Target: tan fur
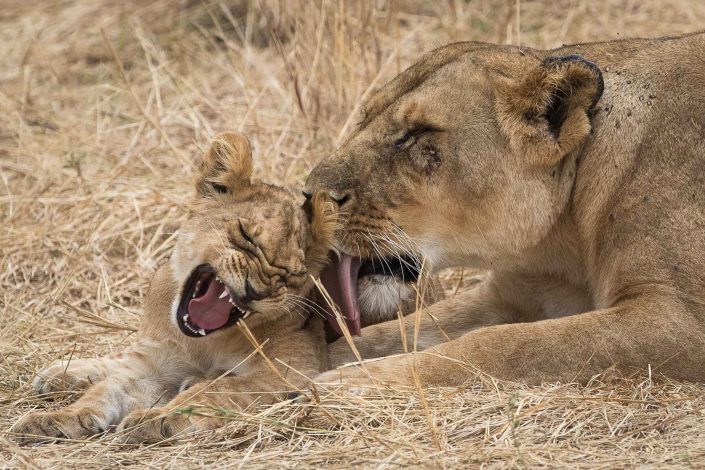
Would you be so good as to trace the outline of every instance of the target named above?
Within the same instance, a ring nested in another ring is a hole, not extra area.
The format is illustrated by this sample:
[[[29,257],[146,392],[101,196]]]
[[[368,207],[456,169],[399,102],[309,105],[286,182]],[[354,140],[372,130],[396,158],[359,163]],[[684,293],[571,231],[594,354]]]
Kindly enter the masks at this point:
[[[487,279],[477,288],[436,304],[422,313],[419,354],[393,357],[369,363],[366,370],[348,367],[322,375],[319,380],[369,385],[371,377],[394,383],[413,383],[407,367],[414,363],[424,384],[458,385],[480,371],[502,379],[529,382],[585,380],[613,365],[627,371],[648,369],[679,379],[701,381],[705,379],[705,198],[703,189],[705,156],[705,33],[673,38],[628,40],[571,46],[549,51],[475,43],[458,43],[432,51],[370,98],[361,127],[338,149],[311,171],[307,191],[328,190],[340,201],[346,224],[337,241],[341,251],[374,250],[358,233],[384,233],[397,226],[434,268],[462,264],[491,270]],[[394,322],[367,327],[355,344],[365,358],[403,352],[397,326]],[[330,347],[335,364],[353,359],[345,344]],[[399,146],[398,139],[411,129],[423,129]],[[430,315],[438,318],[443,335]]]
[[[250,146],[245,136],[229,133],[218,135],[204,157],[193,215],[182,227],[170,261],[160,267],[152,280],[136,340],[126,351],[101,358],[58,361],[38,373],[33,385],[39,393],[87,389],[83,396],[73,404],[57,411],[30,413],[12,428],[21,442],[40,441],[55,437],[84,438],[117,426],[128,442],[154,442],[181,436],[192,430],[216,428],[232,418],[232,411],[284,398],[288,392],[305,387],[309,379],[328,367],[323,320],[312,300],[313,279],[327,261],[337,221],[337,209],[323,193],[314,196],[311,206],[311,222],[291,191],[251,179],[252,163]],[[236,324],[197,338],[184,335],[175,324],[176,306],[185,283],[194,268],[207,262],[240,298],[245,298],[245,279],[264,298],[247,302],[253,314]],[[272,363],[267,363],[248,338],[248,330]],[[396,304],[389,312],[374,312],[375,318],[391,319],[397,310]],[[375,298],[375,286],[362,286],[360,294]],[[378,295],[387,298],[386,290]]]

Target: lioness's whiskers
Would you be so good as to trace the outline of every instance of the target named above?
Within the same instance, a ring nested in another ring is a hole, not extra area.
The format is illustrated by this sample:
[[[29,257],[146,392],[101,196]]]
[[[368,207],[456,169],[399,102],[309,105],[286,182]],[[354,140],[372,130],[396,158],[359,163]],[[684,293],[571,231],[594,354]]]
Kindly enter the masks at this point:
[[[368,238],[373,246],[378,246],[373,237],[388,243],[387,249],[398,258],[400,262],[411,269],[416,269],[416,267],[407,261],[404,256],[412,257],[416,260],[420,261],[416,252],[406,250],[405,247],[385,234],[372,234],[370,232]],[[383,257],[383,261],[386,262],[384,259]]]
[[[388,272],[392,271],[386,258],[383,254],[381,249],[376,242],[368,230],[365,237],[370,243],[373,249],[382,264],[383,263],[386,267]]]

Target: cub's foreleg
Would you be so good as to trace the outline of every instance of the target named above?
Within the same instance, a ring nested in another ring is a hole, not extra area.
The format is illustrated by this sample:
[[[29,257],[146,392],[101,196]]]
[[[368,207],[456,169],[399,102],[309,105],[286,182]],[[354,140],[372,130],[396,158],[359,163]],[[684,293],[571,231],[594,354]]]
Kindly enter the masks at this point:
[[[150,347],[136,348],[129,352],[119,361],[108,360],[99,367],[109,364],[113,366],[112,371],[104,370],[105,375],[103,380],[88,388],[84,395],[74,403],[63,409],[47,412],[34,412],[27,415],[14,425],[12,431],[22,443],[42,441],[58,438],[81,439],[100,433],[119,423],[127,414],[136,409],[163,405],[177,393],[181,378],[192,372],[181,366],[162,345],[161,350]]]
[[[165,406],[137,410],[128,415],[118,427],[118,432],[123,434],[126,443],[158,442],[168,438],[185,436],[191,432],[218,428],[240,417],[239,412],[257,405],[267,405],[286,399],[289,392],[302,390],[308,387],[309,381],[327,367],[322,328],[320,334],[308,334],[304,329],[271,338],[264,351],[280,373],[275,373],[259,355],[251,358],[239,375],[222,376],[211,380],[202,380],[179,394]],[[282,362],[289,366],[282,366]]]
[[[237,413],[254,404],[270,404],[282,399],[286,396],[287,387],[282,381],[264,372],[258,376],[229,376],[214,380],[206,380],[198,383],[189,389],[177,395],[174,399],[160,407],[138,409],[129,414],[119,425],[117,432],[123,433],[125,442],[135,444],[139,443],[158,442],[168,438],[183,436],[190,432],[219,428],[238,417]]]
[[[60,359],[55,361],[38,372],[32,383],[34,389],[37,393],[44,394],[69,391],[81,391],[103,380],[112,372],[121,367],[124,363],[133,360],[132,355],[128,352],[121,352],[98,358],[81,359],[77,358]]]

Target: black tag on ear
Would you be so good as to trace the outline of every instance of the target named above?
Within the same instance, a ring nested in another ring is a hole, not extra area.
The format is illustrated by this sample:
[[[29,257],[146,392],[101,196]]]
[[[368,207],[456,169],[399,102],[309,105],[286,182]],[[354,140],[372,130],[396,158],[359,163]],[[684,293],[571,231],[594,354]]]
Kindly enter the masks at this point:
[[[573,62],[577,62],[581,65],[591,70],[595,78],[597,88],[590,107],[593,109],[601,97],[604,91],[604,79],[601,70],[598,65],[585,59],[581,56],[576,54],[571,54],[564,56],[554,56],[545,58],[542,64],[546,67],[559,66],[562,64]]]
[[[568,73],[563,83],[558,84],[553,92],[550,102],[545,111],[545,115],[550,131],[556,139],[560,135],[561,127],[567,116],[569,110],[569,106],[568,102],[575,89],[586,85],[584,72],[587,72],[594,77],[594,83],[588,86],[595,86],[595,90],[588,108],[587,107],[588,114],[594,108],[604,92],[604,81],[600,68],[595,64],[576,54],[572,55],[549,57],[543,61],[543,66],[547,68],[554,68],[556,69],[574,64],[582,69],[583,73],[578,73],[573,76]]]

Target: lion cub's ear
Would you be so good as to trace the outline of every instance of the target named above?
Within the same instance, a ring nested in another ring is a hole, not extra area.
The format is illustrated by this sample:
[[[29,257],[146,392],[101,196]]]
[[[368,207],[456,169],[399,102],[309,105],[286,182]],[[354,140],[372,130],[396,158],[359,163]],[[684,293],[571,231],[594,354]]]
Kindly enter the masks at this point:
[[[499,120],[511,143],[518,150],[526,154],[533,163],[541,165],[552,165],[558,162],[566,155],[580,146],[591,131],[591,113],[603,93],[604,85],[602,74],[598,66],[577,55],[550,57],[533,67],[519,81],[507,81],[500,84],[497,102],[497,109]]]
[[[197,182],[197,189],[200,194],[205,196],[214,193],[231,193],[242,187],[249,185],[253,169],[252,153],[249,141],[244,135],[234,132],[225,132],[217,135],[204,155],[202,161],[200,175]]]
[[[311,199],[306,201],[304,207],[310,218],[312,239],[305,256],[307,268],[311,272],[317,272],[327,264],[330,251],[333,249],[333,243],[338,221],[338,205],[334,204],[326,192],[321,191],[316,193]]]

